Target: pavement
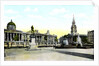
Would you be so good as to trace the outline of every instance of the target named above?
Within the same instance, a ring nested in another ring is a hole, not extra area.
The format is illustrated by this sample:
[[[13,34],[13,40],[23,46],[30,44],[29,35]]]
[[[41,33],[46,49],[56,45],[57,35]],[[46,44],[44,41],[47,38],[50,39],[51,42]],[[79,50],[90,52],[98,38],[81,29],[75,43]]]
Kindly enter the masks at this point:
[[[17,48],[5,49],[6,55],[6,57],[4,57],[5,62],[6,61],[93,61],[94,59],[94,49],[93,48],[91,49],[92,48],[88,49],[80,49],[76,48],[64,49],[56,49],[52,47],[48,47],[46,48],[47,47],[43,48],[31,49],[28,51],[27,52],[26,48]]]

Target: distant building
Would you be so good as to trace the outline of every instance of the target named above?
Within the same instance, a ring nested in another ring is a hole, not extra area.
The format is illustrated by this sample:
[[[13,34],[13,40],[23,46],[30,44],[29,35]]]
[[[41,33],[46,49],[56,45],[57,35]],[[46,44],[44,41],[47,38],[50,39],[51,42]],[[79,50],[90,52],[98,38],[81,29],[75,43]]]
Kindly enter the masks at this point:
[[[66,40],[66,37],[68,39],[68,43],[71,44],[72,44],[77,41],[77,39],[78,35],[71,36],[73,35],[69,34],[67,35],[65,35],[59,38],[61,44],[63,44],[63,40]],[[80,39],[81,37],[82,43],[88,42],[87,41],[87,35],[80,34]]]
[[[90,31],[89,30],[87,36],[88,34],[88,42],[93,43],[94,43],[94,30]]]
[[[68,34],[68,38],[67,36],[68,40],[68,42],[71,44],[76,41],[75,35],[76,37],[78,35],[77,31],[77,27],[75,23],[74,15],[73,14],[73,19],[71,29],[71,34]]]
[[[38,30],[35,30],[35,33],[33,34],[30,32],[26,32],[26,33],[22,31],[18,30],[16,30],[16,24],[11,20],[7,25],[7,29],[4,29],[4,46],[10,47],[14,47],[19,46],[17,47],[23,46],[21,47],[28,46],[29,46],[29,42],[30,42],[32,37],[30,36],[35,36],[35,41],[37,45],[41,44],[42,45],[43,44],[48,45],[52,45],[56,43],[55,39],[56,39],[57,36],[55,35],[51,35],[48,29],[47,33],[43,34],[39,33]]]
[[[63,44],[63,40],[65,40],[64,36],[61,36],[59,39],[59,43]]]
[[[9,47],[12,47],[12,46],[18,46],[21,45],[21,46],[24,46],[25,45],[26,46],[27,45],[27,41],[29,40],[29,34],[25,33],[19,30],[16,30],[16,24],[12,20],[7,24],[7,29],[4,29],[4,44],[9,46]],[[28,40],[27,39],[28,39]]]
[[[59,38],[61,44],[63,44],[63,41],[67,39],[68,39],[68,43],[71,44],[75,44],[75,42],[77,42],[78,33],[77,32],[77,26],[76,26],[74,17],[73,15],[73,19],[71,29],[71,34],[65,35]],[[87,35],[85,35],[79,34],[80,37],[82,42],[83,43],[87,42]]]
[[[38,29],[37,32],[35,32],[34,34],[30,34],[32,35],[30,36],[35,35],[35,41],[37,45],[41,45],[39,44],[43,45],[42,44],[52,45],[56,43],[55,38],[58,36],[54,35],[51,35],[48,29],[47,33],[43,34],[38,32]]]

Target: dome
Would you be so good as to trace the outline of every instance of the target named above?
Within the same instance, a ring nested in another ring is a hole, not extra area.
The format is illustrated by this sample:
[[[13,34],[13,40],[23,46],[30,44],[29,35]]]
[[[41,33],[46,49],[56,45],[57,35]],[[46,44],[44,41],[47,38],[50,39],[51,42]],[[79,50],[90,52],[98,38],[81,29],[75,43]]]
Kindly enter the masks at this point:
[[[11,20],[12,21],[7,24],[7,29],[10,30],[16,30],[16,26],[14,22]]]

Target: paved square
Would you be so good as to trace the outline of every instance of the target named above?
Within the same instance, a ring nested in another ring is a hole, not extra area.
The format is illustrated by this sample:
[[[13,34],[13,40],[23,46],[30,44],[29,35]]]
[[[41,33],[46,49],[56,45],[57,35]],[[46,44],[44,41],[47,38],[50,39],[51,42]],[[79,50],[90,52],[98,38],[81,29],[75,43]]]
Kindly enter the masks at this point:
[[[10,49],[5,49],[6,53],[7,56],[3,59],[6,61],[93,61],[94,59],[94,52],[93,51],[95,50],[91,49],[58,49],[50,48],[46,48],[32,49],[28,51],[26,51],[26,48],[12,48]]]

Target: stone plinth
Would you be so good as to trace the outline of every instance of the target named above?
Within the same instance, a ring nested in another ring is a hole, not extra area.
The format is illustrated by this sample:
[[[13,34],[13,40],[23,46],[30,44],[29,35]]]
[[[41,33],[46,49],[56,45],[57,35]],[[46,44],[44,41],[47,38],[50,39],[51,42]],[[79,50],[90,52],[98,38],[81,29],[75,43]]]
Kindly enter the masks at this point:
[[[31,38],[31,41],[29,45],[30,45],[30,49],[36,49],[37,47],[36,43],[35,42],[35,38]]]

